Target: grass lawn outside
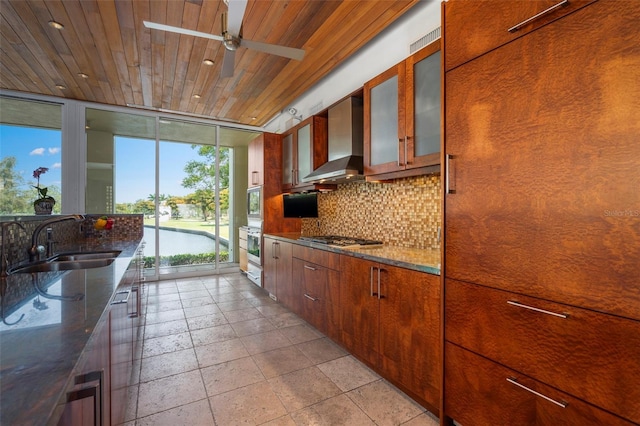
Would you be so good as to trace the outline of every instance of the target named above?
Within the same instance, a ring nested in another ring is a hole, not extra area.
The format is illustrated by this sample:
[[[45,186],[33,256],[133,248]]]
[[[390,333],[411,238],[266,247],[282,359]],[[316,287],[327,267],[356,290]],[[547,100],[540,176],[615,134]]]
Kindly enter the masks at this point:
[[[213,235],[215,235],[215,226],[214,222],[207,222],[200,220],[191,220],[171,219],[167,221],[160,222],[160,226],[167,228],[185,229],[208,232]],[[226,222],[219,225],[220,237],[228,240],[229,236],[229,224]],[[144,226],[155,226],[155,218],[144,218]]]

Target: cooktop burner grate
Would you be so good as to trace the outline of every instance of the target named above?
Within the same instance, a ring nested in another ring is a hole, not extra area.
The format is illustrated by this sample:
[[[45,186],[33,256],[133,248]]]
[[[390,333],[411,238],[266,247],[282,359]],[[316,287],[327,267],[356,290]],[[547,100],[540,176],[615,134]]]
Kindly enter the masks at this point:
[[[330,235],[325,236],[304,236],[299,238],[300,240],[309,241],[321,244],[326,244],[331,246],[342,247],[381,245],[384,244],[380,241],[342,236]]]

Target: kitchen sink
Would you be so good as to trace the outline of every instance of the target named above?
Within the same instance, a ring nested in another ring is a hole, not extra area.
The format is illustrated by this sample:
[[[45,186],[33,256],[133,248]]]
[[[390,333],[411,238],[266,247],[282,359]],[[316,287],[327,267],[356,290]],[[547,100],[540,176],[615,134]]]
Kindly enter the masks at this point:
[[[119,251],[102,251],[98,252],[86,252],[64,253],[59,254],[55,256],[48,261],[70,261],[83,260],[106,259],[112,259],[117,257],[121,252]]]
[[[115,259],[119,255],[120,251],[106,251],[104,252],[88,252],[66,253],[58,255],[48,260],[31,263],[13,268],[8,271],[8,274],[26,273],[52,272],[85,269],[97,268],[111,265]]]

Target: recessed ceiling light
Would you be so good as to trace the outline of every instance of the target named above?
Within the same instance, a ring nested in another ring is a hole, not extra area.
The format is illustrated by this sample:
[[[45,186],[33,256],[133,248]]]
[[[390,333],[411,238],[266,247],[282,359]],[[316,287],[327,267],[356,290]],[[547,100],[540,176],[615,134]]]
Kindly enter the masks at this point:
[[[55,87],[58,89],[63,90],[67,89],[65,88],[67,87],[61,84],[57,84]]]
[[[195,94],[191,97],[198,99],[201,98],[201,95],[197,94]]]
[[[249,118],[252,120],[256,120],[258,118],[254,116]]]
[[[81,72],[82,73],[78,73],[77,75],[82,78],[84,79],[88,79],[89,77],[89,75]]]
[[[212,66],[214,65],[214,61],[210,59],[204,59],[203,62],[205,65]]]
[[[60,23],[52,20],[48,22],[48,25],[51,26],[51,27],[59,30],[64,29],[64,26]]]

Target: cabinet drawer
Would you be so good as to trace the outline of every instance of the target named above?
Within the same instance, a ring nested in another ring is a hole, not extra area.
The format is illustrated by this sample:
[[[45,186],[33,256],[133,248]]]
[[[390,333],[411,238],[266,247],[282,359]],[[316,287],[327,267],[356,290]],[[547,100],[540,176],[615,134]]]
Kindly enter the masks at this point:
[[[294,257],[332,269],[339,270],[339,254],[328,251],[304,246],[296,246]]]
[[[605,425],[628,425],[632,424],[582,401],[450,343],[445,344],[445,398],[444,405],[445,415],[464,425],[515,425],[524,426],[531,425],[566,426]]]
[[[245,239],[239,239],[239,248],[242,249],[247,250],[247,240]]]
[[[445,332],[446,340],[457,344],[619,415],[640,424],[640,387],[638,383],[640,376],[640,322],[498,290],[453,280],[446,280],[445,303]]]
[[[502,0],[486,0],[480,1],[451,0],[445,3],[444,16],[444,36],[446,53],[445,60],[445,71],[451,69],[534,30],[548,23],[556,20],[597,0],[534,0],[524,1]]]

